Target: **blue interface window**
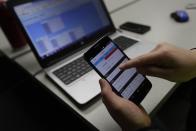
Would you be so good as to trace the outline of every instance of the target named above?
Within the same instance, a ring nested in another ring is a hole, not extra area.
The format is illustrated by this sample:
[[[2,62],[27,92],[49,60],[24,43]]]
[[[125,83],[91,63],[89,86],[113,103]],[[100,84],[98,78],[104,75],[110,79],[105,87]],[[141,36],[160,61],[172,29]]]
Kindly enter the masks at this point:
[[[110,24],[109,20],[99,0],[40,0],[16,6],[14,9],[25,29],[30,38],[40,57],[43,58],[49,57],[49,56],[54,54],[71,45],[82,38],[102,29]]]

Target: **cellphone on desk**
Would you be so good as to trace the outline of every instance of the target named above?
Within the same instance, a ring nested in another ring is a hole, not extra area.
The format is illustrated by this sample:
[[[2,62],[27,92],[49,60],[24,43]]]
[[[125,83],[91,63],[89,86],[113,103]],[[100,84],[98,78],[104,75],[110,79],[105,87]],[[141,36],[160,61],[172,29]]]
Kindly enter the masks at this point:
[[[111,86],[113,91],[118,95],[124,98],[132,101],[136,104],[140,104],[141,102],[150,90],[152,86],[151,82],[143,75],[137,72],[136,68],[132,68],[125,70],[121,70],[119,67],[120,64],[125,62],[129,60],[129,59],[123,51],[108,37],[103,37],[103,38],[97,41],[94,46],[93,46],[85,53],[84,54],[84,58],[100,76],[106,80],[107,80],[110,85]]]
[[[150,26],[137,23],[131,22],[126,22],[119,26],[120,30],[121,29],[132,32],[140,34],[144,34],[149,31],[150,31],[151,27]]]

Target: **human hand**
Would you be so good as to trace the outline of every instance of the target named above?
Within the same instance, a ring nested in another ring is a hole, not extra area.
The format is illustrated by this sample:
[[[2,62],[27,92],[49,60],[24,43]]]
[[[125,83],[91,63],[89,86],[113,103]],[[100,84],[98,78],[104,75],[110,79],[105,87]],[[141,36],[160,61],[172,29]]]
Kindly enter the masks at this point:
[[[141,110],[140,108],[132,102],[116,95],[112,90],[110,86],[106,80],[101,79],[99,82],[100,82],[102,98],[103,102],[105,105],[110,114],[113,118],[121,127],[123,131],[134,131],[134,130],[150,126],[151,122],[150,118],[141,106]]]
[[[182,82],[187,81],[195,77],[196,77],[196,51],[192,50],[188,50],[176,47],[166,43],[162,43],[164,44],[160,44],[150,52],[141,56],[135,58],[130,60],[126,63],[121,65],[120,66],[121,69],[125,69],[133,67],[136,67],[138,71],[139,72],[143,74],[162,78],[172,81],[177,82]]]

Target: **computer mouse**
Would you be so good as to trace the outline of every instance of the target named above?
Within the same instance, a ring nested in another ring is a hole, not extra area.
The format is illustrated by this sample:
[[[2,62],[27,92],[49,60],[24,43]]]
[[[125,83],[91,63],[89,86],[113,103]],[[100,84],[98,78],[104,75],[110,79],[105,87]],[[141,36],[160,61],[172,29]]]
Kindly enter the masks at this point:
[[[175,21],[179,22],[183,23],[181,22],[185,22],[189,21],[189,17],[187,12],[183,10],[179,10],[174,12],[173,13],[172,11],[171,16]]]

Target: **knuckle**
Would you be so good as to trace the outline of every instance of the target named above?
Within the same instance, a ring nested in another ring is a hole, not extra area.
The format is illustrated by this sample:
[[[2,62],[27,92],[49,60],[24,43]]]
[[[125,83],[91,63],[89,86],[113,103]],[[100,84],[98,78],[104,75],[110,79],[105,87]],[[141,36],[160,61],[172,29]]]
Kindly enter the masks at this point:
[[[160,51],[160,55],[163,56],[167,56],[171,54],[169,53],[171,53],[169,48],[165,45],[163,46],[162,47]]]
[[[163,49],[168,48],[169,44],[165,42],[161,42],[163,43],[159,43],[157,46],[158,49]]]
[[[163,47],[165,45],[163,43],[159,43],[157,46],[158,49]]]

